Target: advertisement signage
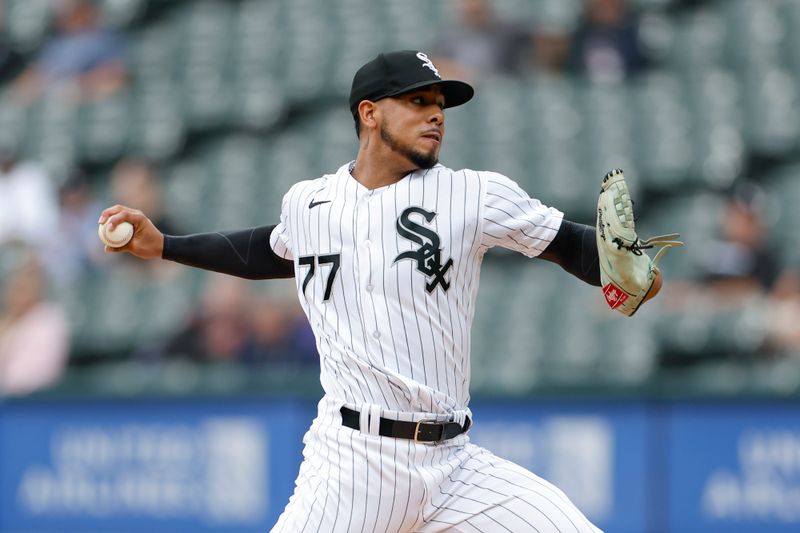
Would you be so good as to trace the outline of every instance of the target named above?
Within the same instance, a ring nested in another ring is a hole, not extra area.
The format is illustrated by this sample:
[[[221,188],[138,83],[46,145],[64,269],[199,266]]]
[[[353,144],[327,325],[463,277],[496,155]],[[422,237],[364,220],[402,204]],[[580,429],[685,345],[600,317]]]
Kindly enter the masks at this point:
[[[269,531],[289,499],[302,456],[302,438],[315,413],[314,401],[255,398],[187,399],[34,400],[0,403],[0,533],[262,533]],[[800,531],[800,411],[795,404],[770,402],[704,403],[700,402],[480,400],[473,401],[474,425],[470,433],[472,441],[556,484],[597,525],[609,533],[776,533]]]
[[[267,409],[256,403],[225,400],[221,402],[183,401],[25,403],[4,405],[0,420],[0,531],[59,532],[162,532],[191,531],[262,532],[269,529],[288,500],[300,460],[300,441],[312,414],[307,405],[271,401]]]
[[[677,404],[672,407],[667,429],[668,443],[666,450],[670,474],[668,491],[670,531],[692,531],[738,533],[800,532],[800,409],[795,405],[763,402],[750,404]]]

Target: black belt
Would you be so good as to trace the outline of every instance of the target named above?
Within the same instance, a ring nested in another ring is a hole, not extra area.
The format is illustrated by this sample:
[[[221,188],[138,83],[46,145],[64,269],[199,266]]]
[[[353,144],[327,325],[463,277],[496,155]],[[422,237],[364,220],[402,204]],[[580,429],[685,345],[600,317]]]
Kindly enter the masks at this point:
[[[467,417],[464,427],[455,422],[437,422],[429,420],[422,420],[418,422],[397,421],[381,417],[379,424],[379,435],[387,437],[402,438],[422,442],[440,442],[457,436],[467,431],[471,425],[471,420]],[[340,411],[343,425],[352,429],[360,430],[360,413],[356,411],[343,406]]]

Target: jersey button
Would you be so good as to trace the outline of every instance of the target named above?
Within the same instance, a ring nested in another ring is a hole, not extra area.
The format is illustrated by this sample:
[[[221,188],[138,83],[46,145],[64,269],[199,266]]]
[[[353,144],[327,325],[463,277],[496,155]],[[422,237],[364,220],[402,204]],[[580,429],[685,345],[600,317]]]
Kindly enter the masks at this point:
[[[376,331],[374,333],[373,331],[373,336],[375,339],[379,339],[380,337],[380,332]]]
[[[370,240],[366,240],[364,244],[366,248],[371,248],[372,244]]]
[[[373,285],[370,284],[365,287],[365,288],[367,292],[372,292],[373,288],[374,288]]]

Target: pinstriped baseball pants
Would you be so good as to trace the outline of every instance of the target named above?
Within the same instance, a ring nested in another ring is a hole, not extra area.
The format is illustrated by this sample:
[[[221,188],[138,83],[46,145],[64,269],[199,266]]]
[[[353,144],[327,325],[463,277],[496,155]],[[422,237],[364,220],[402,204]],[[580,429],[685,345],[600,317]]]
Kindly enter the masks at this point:
[[[438,532],[467,533],[526,532],[549,533],[595,533],[599,532],[558,488],[521,467],[471,443],[466,434],[436,445],[373,435],[343,427],[337,405],[322,409],[304,438],[304,457],[292,497],[273,529],[272,533],[431,533]]]

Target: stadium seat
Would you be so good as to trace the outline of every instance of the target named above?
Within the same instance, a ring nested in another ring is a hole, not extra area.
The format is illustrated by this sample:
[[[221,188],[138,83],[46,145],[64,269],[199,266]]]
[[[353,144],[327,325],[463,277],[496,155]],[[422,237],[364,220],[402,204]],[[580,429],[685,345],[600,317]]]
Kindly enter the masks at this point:
[[[130,129],[131,120],[129,115],[131,96],[130,92],[124,91],[111,97],[95,102],[87,103],[81,107],[78,122],[78,131],[81,155],[86,160],[95,164],[107,163],[123,156],[125,150],[128,146],[131,134]]]
[[[180,91],[175,83],[166,79],[164,80],[140,85],[135,89],[131,103],[131,137],[128,149],[154,160],[163,161],[176,155],[183,146],[187,135],[188,125],[184,118]]]
[[[670,27],[673,34],[669,40],[671,45],[668,49],[666,55],[666,63],[672,71],[690,77],[722,64],[725,56],[725,41],[729,30],[726,25],[723,15],[717,9],[707,6],[677,16]]]
[[[728,0],[724,2],[717,2],[715,6],[724,18],[725,25],[728,30],[725,45],[726,60],[731,67],[741,69],[763,64],[775,64],[780,65],[782,40],[786,34],[787,28],[779,9],[780,2],[755,0]]]
[[[143,13],[145,9],[145,0],[101,0],[100,4],[102,9],[104,23],[110,27],[119,28],[125,28],[133,24]]]
[[[777,64],[760,64],[751,66],[746,72],[743,83],[744,92],[745,134],[748,144],[755,153],[774,157],[789,155],[800,144],[800,97],[795,77]]]
[[[41,161],[51,172],[61,172],[66,168],[71,168],[79,159],[79,146],[77,133],[79,126],[79,106],[70,95],[68,90],[53,90],[27,110],[28,118],[28,125],[25,135],[23,152],[26,156]]]
[[[6,21],[3,28],[13,48],[24,53],[29,53],[35,50],[45,37],[49,28],[52,3],[48,0],[6,0],[3,12],[3,17]]]
[[[694,148],[691,143],[691,135],[693,119],[687,104],[681,79],[670,72],[654,72],[634,82],[634,90],[632,102],[637,118],[634,136],[636,142],[635,155],[643,181],[642,186],[655,192],[664,192],[686,183],[686,179],[691,179],[691,167],[694,155]]]
[[[181,51],[181,34],[178,30],[176,22],[168,19],[151,24],[131,33],[131,42],[129,55],[135,87],[156,83],[164,83],[176,80],[179,66],[183,59]]]
[[[180,220],[183,228],[189,233],[218,230],[208,219],[205,209],[199,209],[198,206],[205,206],[216,188],[214,184],[218,177],[213,175],[204,157],[194,156],[173,165],[167,173],[164,186],[166,202],[170,207],[171,214],[175,220]]]
[[[11,94],[7,90],[0,92],[0,146],[7,148],[11,147],[22,148],[26,139],[26,135],[28,127],[28,114],[25,109],[16,104]]]
[[[781,0],[779,16],[786,23],[786,30],[783,36],[782,45],[783,49],[782,52],[788,70],[794,74],[796,78],[800,81],[800,3],[793,0]]]
[[[747,154],[744,136],[744,118],[741,110],[742,90],[738,78],[729,71],[718,68],[711,67],[704,72],[699,73],[686,82],[688,104],[693,120],[692,136],[694,148],[692,174],[698,178],[695,185],[720,190],[728,188],[743,171]]]
[[[264,175],[269,170],[259,167],[259,153],[263,145],[257,138],[249,136],[231,136],[211,153],[208,162],[211,179],[210,186],[210,194],[205,201],[209,209],[209,224],[218,229],[231,229],[264,224],[263,215],[259,217],[261,213],[260,199],[262,195],[253,193],[259,191]]]
[[[782,263],[790,268],[796,268],[800,263],[800,236],[796,230],[800,225],[800,211],[797,207],[800,203],[800,165],[793,163],[778,169],[766,178],[765,185],[769,193],[768,212],[774,216],[767,222],[770,223],[772,242],[782,258]]]
[[[588,185],[582,189],[581,194],[586,194],[586,213],[593,212],[594,208],[590,192],[598,188],[599,181],[606,172],[614,168],[620,168],[624,170],[630,192],[635,197],[640,197],[639,163],[636,159],[634,138],[636,123],[636,117],[628,105],[632,95],[628,86],[611,86],[603,84],[585,84],[580,87],[579,96],[580,105],[579,110],[585,121],[584,127],[580,137],[582,150],[586,157],[584,179]]]

